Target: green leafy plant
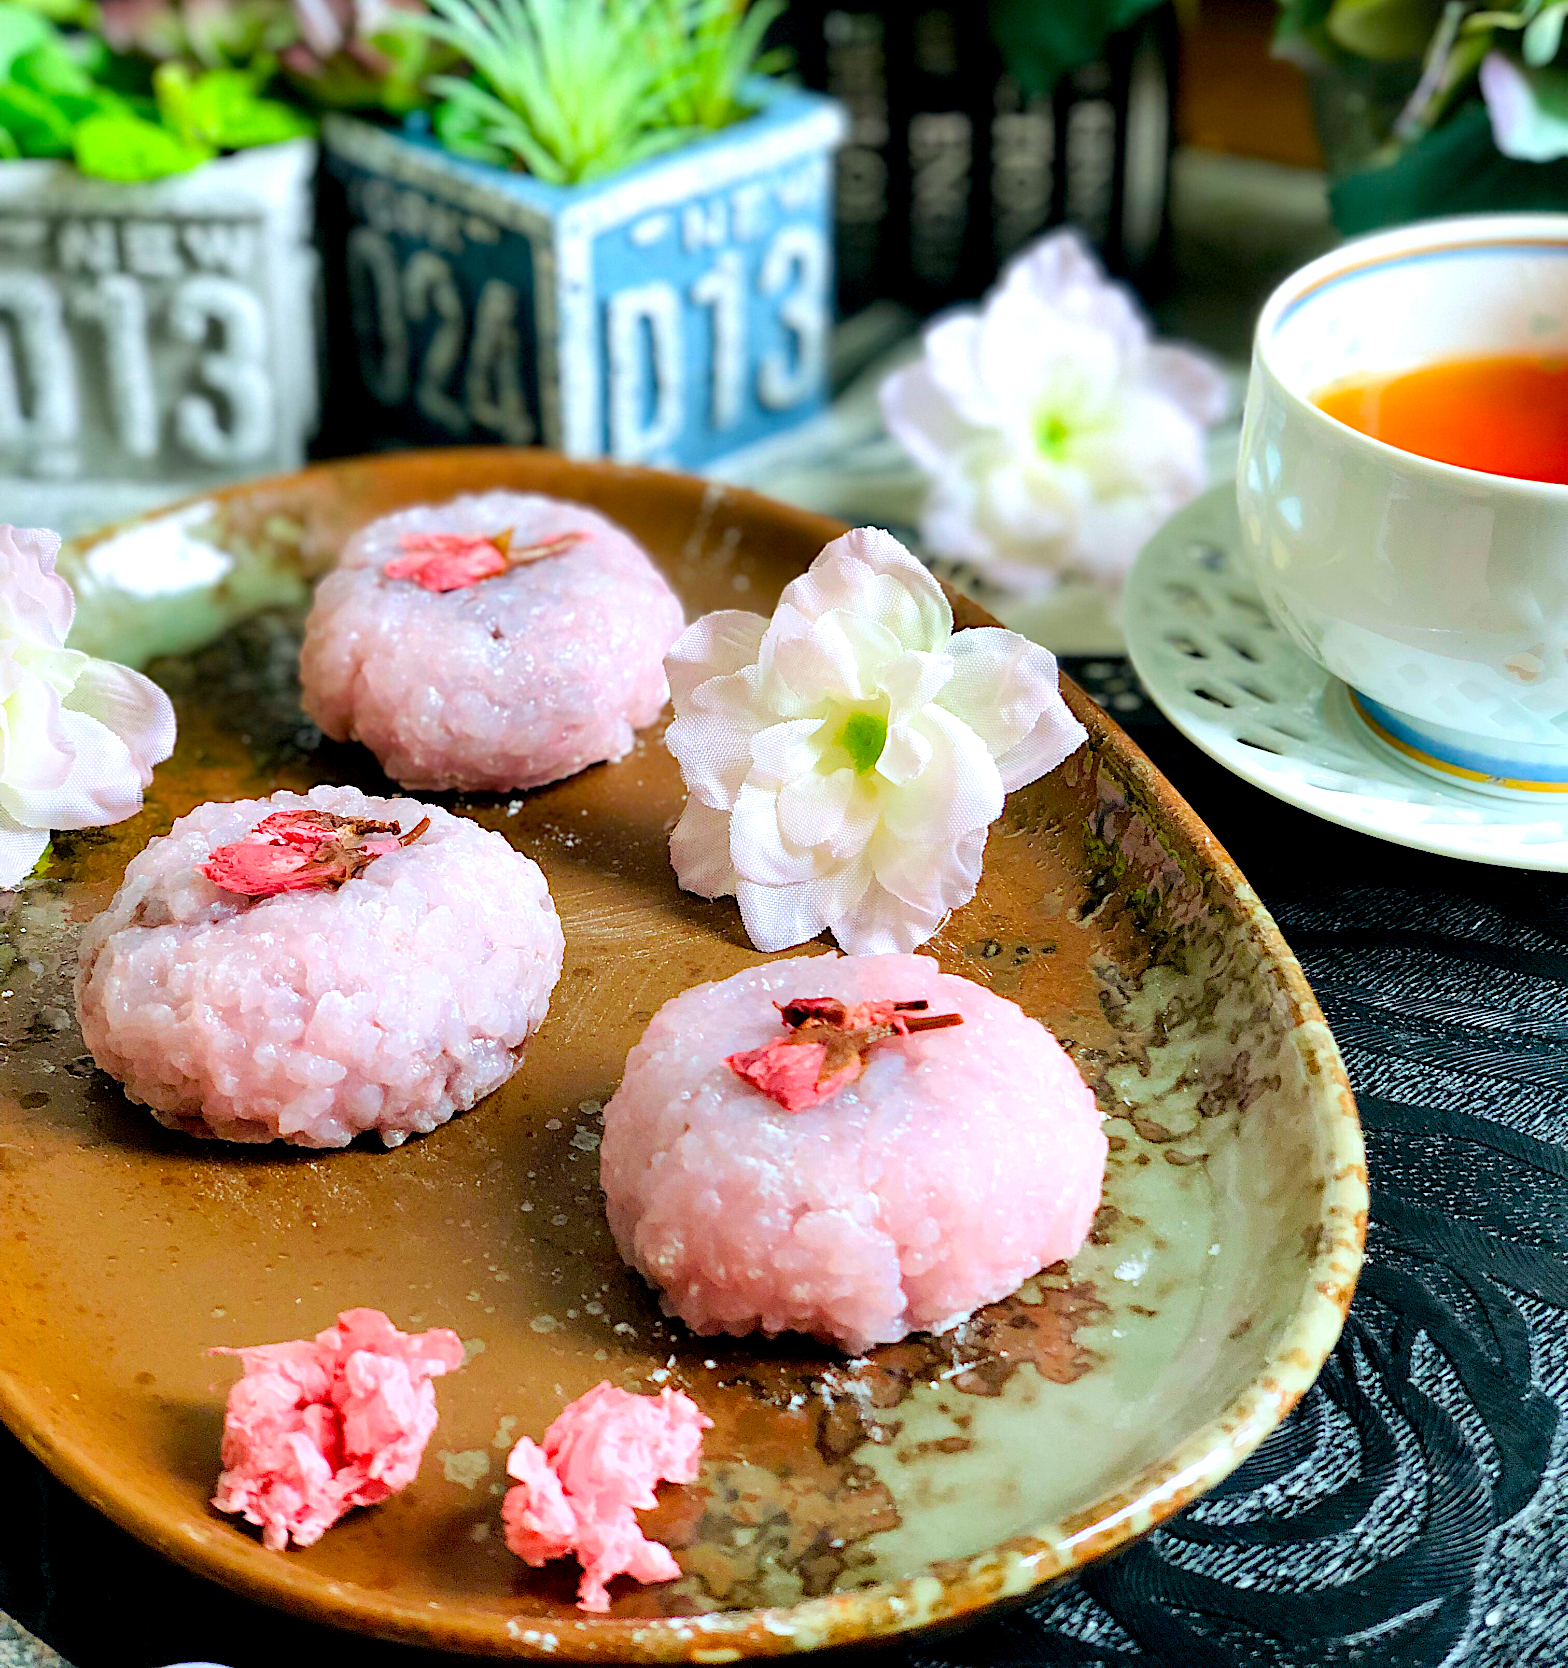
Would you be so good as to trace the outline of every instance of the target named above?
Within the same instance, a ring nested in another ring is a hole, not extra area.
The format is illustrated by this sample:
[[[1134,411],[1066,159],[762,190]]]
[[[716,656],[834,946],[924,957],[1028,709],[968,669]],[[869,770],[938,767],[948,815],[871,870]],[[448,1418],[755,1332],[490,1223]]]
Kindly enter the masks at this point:
[[[96,35],[63,32],[33,7],[0,3],[0,157],[72,159],[84,173],[120,181],[147,180],[185,171],[221,154],[312,132],[313,122],[298,109],[262,94],[275,72],[275,61],[264,57],[245,67],[202,68],[172,61],[153,68],[144,61],[114,53]]]
[[[742,87],[748,76],[776,69],[777,59],[761,53],[763,35],[782,5],[776,0],[748,8],[744,0],[430,0],[431,16],[412,24],[466,60],[472,77],[436,76],[429,85],[442,101],[434,113],[435,134],[453,152],[524,169],[550,183],[568,184],[608,177],[748,114]]]
[[[690,6],[666,5],[654,19],[655,36],[664,32],[658,51],[668,67],[666,119],[679,128],[717,130],[748,114],[742,87],[749,76],[774,74],[788,67],[789,54],[781,50],[763,52],[763,41],[769,27],[786,10],[784,0],[759,0],[747,10],[732,0],[691,0]]]
[[[1499,5],[1480,0],[1282,0],[1275,50],[1318,74],[1326,84],[1350,84],[1363,115],[1365,167],[1351,170],[1334,188],[1335,220],[1347,231],[1461,209],[1560,206],[1568,192],[1568,73],[1563,52],[1568,0],[1517,0]]]
[[[1048,93],[1059,78],[1087,64],[1102,55],[1110,38],[1159,4],[1161,0],[989,0],[990,29],[1010,72],[1029,93]]]

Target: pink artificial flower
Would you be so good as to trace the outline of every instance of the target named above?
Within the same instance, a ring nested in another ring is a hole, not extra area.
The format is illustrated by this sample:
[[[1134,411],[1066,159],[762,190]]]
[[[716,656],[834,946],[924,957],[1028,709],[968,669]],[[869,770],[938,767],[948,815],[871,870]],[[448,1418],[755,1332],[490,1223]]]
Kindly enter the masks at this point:
[[[455,1331],[440,1328],[416,1335],[402,1333],[381,1311],[365,1308],[341,1312],[335,1324],[312,1339],[249,1348],[213,1350],[214,1354],[238,1356],[245,1371],[228,1396],[222,1447],[223,1470],[212,1503],[219,1511],[238,1514],[263,1529],[263,1543],[270,1551],[313,1544],[350,1508],[377,1504],[412,1483],[437,1418],[432,1379],[463,1366],[464,1348]]]
[[[610,1608],[606,1582],[622,1573],[644,1583],[674,1580],[681,1571],[666,1547],[645,1537],[633,1513],[656,1505],[655,1486],[662,1480],[686,1484],[697,1476],[703,1432],[713,1424],[687,1395],[667,1388],[657,1397],[633,1395],[604,1381],[566,1407],[548,1429],[541,1447],[524,1437],[509,1455],[507,1471],[517,1484],[505,1497],[502,1510],[507,1547],[532,1567],[574,1552],[582,1567],[578,1607],[600,1613]]]

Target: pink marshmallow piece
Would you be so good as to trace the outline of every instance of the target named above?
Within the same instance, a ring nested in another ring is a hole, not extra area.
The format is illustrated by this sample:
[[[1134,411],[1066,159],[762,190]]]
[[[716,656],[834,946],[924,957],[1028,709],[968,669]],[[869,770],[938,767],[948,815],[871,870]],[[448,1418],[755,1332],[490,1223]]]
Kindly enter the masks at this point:
[[[525,1438],[514,1447],[506,1466],[517,1485],[506,1494],[502,1512],[507,1547],[533,1567],[574,1552],[583,1568],[578,1603],[584,1611],[603,1612],[609,1608],[608,1580],[624,1573],[643,1583],[677,1579],[681,1570],[666,1547],[645,1537],[633,1513],[656,1505],[655,1488],[660,1481],[688,1483],[697,1476],[704,1430],[713,1424],[687,1395],[665,1388],[658,1397],[633,1395],[604,1381],[567,1406],[547,1430],[542,1447]]]
[[[244,1372],[228,1396],[222,1447],[223,1470],[212,1503],[219,1511],[239,1514],[263,1530],[263,1544],[270,1550],[312,1545],[350,1508],[377,1504],[412,1482],[437,1419],[432,1379],[463,1365],[463,1346],[455,1331],[439,1328],[416,1336],[400,1332],[380,1310],[361,1308],[341,1312],[335,1325],[309,1340],[211,1352],[239,1357]]]

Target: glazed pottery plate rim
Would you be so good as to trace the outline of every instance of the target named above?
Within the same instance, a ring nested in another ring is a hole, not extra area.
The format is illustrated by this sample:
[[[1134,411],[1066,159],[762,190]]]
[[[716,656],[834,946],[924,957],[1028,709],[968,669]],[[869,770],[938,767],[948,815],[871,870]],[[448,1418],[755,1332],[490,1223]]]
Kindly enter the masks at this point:
[[[1114,1492],[1064,1522],[1047,1523],[974,1555],[930,1565],[918,1573],[784,1606],[666,1617],[441,1616],[440,1648],[480,1655],[607,1661],[728,1661],[860,1642],[970,1617],[995,1602],[1019,1596],[1122,1546],[1221,1481],[1271,1433],[1310,1386],[1337,1341],[1361,1265],[1368,1199],[1360,1124],[1343,1063],[1303,972],[1267,911],[1195,814],[1112,720],[1064,678],[1065,695],[1097,746],[1117,760],[1124,780],[1137,780],[1230,899],[1237,923],[1260,955],[1260,977],[1282,985],[1289,1017],[1288,1040],[1299,1056],[1325,1165],[1313,1249],[1304,1266],[1300,1296],[1254,1379],[1227,1406]],[[298,1615],[384,1639],[430,1645],[433,1619],[429,1606],[323,1575],[244,1538],[172,1523],[143,1486],[109,1476],[101,1448],[72,1438],[18,1378],[0,1366],[0,1417],[55,1475],[123,1528],[179,1563],[242,1594]],[[640,467],[573,461],[571,469],[647,478],[651,491],[703,497],[715,493],[825,543],[843,526],[741,489]],[[434,454],[397,454],[314,465],[307,471],[240,484],[186,501],[211,503],[280,491],[305,478],[368,466],[394,468]],[[520,449],[462,449],[463,462],[478,475],[488,460],[517,460]],[[992,623],[976,606],[954,598],[959,625]],[[133,527],[181,507],[172,505],[120,524]],[[86,549],[101,533],[74,542]]]
[[[1270,622],[1270,648],[1310,692],[1319,732],[1348,748],[1368,774],[1356,792],[1319,787],[1277,761],[1275,754],[1247,746],[1180,684],[1160,632],[1173,621],[1154,592],[1180,562],[1185,548],[1201,542],[1221,546],[1236,562],[1226,581],[1231,591],[1244,590],[1262,607],[1242,556],[1234,486],[1222,483],[1207,490],[1168,521],[1140,553],[1127,580],[1122,609],[1128,656],[1143,687],[1164,716],[1201,751],[1242,780],[1281,801],[1331,823],[1406,849],[1493,866],[1542,873],[1568,873],[1568,806],[1555,795],[1493,797],[1407,763],[1354,715],[1347,688]],[[1555,838],[1502,847],[1497,833],[1530,828],[1529,812],[1560,825]],[[1422,797],[1466,817],[1465,821],[1415,820],[1402,815]],[[1366,780],[1388,782],[1391,791],[1381,794],[1367,791]],[[1341,721],[1329,724],[1333,708]],[[1189,567],[1183,579],[1198,577]]]

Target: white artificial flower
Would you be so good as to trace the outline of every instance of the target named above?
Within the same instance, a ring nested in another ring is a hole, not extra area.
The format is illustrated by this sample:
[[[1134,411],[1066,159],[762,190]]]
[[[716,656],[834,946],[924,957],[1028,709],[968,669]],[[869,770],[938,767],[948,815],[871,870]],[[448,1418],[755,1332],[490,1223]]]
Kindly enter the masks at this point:
[[[734,894],[753,944],[766,952],[789,948],[828,930],[847,953],[911,952],[976,892],[989,825],[1001,814],[1005,795],[1055,768],[1087,738],[1059,693],[1056,661],[1048,651],[1000,627],[954,631],[951,611],[941,587],[892,535],[865,527],[829,543],[805,574],[787,585],[771,620],[741,610],[710,613],[688,628],[665,660],[676,712],[666,738],[690,794],[670,844],[680,885],[707,898]]]
[[[920,533],[929,554],[965,562],[994,583],[1019,593],[1038,592],[1073,573],[1114,585],[1158,526],[1205,486],[1204,430],[1224,413],[1226,388],[1220,373],[1192,351],[1154,342],[1127,292],[1109,283],[1076,233],[1058,232],[1043,239],[1012,261],[980,308],[953,311],[926,327],[923,358],[886,378],[880,390],[885,424],[929,480]]]
[[[48,843],[51,830],[83,828],[122,821],[138,812],[154,766],[173,751],[176,719],[164,691],[137,672],[63,647],[76,608],[71,588],[54,570],[60,538],[49,531],[0,525],[0,888],[14,888],[32,870]]]

